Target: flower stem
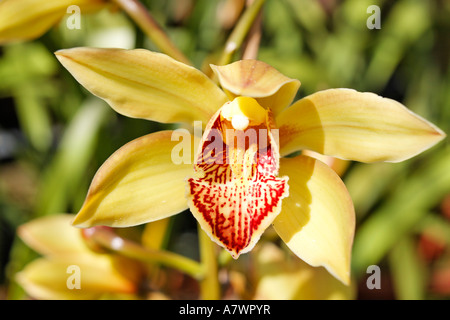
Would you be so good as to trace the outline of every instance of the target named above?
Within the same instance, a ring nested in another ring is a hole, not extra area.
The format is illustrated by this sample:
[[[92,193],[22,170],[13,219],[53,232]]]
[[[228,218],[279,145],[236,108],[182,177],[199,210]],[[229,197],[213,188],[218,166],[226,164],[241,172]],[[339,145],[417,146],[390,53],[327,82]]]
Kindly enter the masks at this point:
[[[220,286],[218,280],[218,265],[217,261],[216,248],[215,244],[203,230],[198,225],[198,231],[200,251],[201,262],[204,269],[204,278],[200,281],[201,299],[206,300],[215,300],[220,299]]]
[[[128,15],[141,29],[160,50],[164,53],[179,61],[189,65],[193,65],[190,61],[177,47],[170,39],[144,5],[139,0],[112,0],[123,10],[128,14]]]
[[[262,10],[260,10],[248,34],[246,42],[243,46],[242,55],[242,59],[257,59],[259,48],[260,43],[262,35]],[[250,4],[254,2],[254,0],[246,0]]]
[[[177,254],[161,250],[156,250],[145,248],[134,242],[121,237],[116,234],[111,230],[104,228],[93,227],[84,231],[87,239],[93,243],[99,245],[105,249],[136,260],[147,263],[156,263],[177,269],[189,275],[198,280],[203,280],[206,273],[202,265],[195,261]]]
[[[218,65],[225,65],[231,62],[233,55],[242,44],[244,41],[254,22],[257,18],[265,0],[255,0],[246,10],[240,19],[230,35],[225,45],[225,48],[219,61]]]

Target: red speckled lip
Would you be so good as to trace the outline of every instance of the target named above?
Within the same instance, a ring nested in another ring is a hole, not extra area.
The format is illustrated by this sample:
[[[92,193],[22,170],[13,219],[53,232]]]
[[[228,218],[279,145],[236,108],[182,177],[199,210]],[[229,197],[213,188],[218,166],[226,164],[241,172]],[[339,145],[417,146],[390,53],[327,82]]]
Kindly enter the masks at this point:
[[[227,145],[224,141],[224,120],[220,118],[220,110],[209,123],[203,136],[194,168],[199,177],[189,178],[187,187],[190,209],[204,230],[211,238],[230,252],[234,258],[251,249],[264,231],[272,222],[281,210],[281,200],[288,195],[288,189],[287,178],[277,178],[279,162],[278,149],[267,125],[261,132],[270,138],[265,146],[247,145],[240,150],[234,145]]]

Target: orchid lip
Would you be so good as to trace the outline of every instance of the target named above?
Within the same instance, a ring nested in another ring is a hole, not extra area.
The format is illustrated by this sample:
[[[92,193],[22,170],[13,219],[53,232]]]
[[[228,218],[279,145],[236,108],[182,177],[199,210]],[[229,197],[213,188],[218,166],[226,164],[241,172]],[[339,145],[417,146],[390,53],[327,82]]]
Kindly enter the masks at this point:
[[[205,232],[217,243],[229,251],[233,258],[238,258],[240,254],[247,252],[252,249],[264,231],[281,211],[281,200],[288,195],[287,177],[278,178],[279,157],[278,146],[271,131],[276,129],[270,127],[268,111],[261,107],[253,98],[245,97],[239,97],[224,105],[212,118],[208,124],[202,138],[194,164],[195,177],[189,178],[187,185],[188,203],[191,211]]]

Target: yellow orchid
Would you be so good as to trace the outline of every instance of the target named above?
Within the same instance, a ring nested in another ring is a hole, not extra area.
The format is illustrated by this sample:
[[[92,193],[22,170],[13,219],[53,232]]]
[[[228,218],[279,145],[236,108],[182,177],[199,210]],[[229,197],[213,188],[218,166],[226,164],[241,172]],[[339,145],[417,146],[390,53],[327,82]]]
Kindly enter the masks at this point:
[[[122,295],[135,294],[138,289],[138,285],[142,271],[137,263],[121,256],[103,253],[96,253],[89,248],[79,229],[73,227],[70,223],[73,219],[73,215],[53,215],[33,220],[19,227],[18,234],[25,243],[43,256],[33,261],[17,274],[17,281],[31,297],[38,299],[98,299],[106,296],[110,298],[116,294]]]
[[[254,250],[256,256],[255,273],[256,282],[254,295],[252,298],[260,300],[350,300],[355,299],[356,295],[355,285],[347,286],[335,278],[322,268],[313,268],[299,259],[289,259],[289,254],[274,244],[269,242],[264,242],[258,249],[260,250]]]
[[[434,145],[446,135],[441,130],[410,111],[400,103],[371,93],[362,93],[349,89],[333,89],[317,92],[291,104],[300,85],[298,80],[288,78],[266,63],[255,60],[244,60],[222,66],[211,66],[221,87],[200,71],[162,54],[140,49],[132,50],[83,48],[56,51],[57,58],[82,85],[95,95],[107,101],[112,108],[123,115],[166,123],[191,123],[197,121],[207,124],[193,163],[174,161],[173,154],[181,149],[176,130],[153,133],[130,142],[114,153],[99,169],[92,182],[85,201],[73,223],[81,228],[99,225],[123,227],[146,223],[171,216],[189,208],[205,232],[235,258],[253,248],[266,228],[272,224],[281,238],[296,255],[312,266],[323,266],[346,285],[350,283],[350,263],[355,224],[353,204],[344,184],[336,173],[321,161],[305,155],[290,157],[293,153],[304,149],[339,158],[366,162],[383,161],[397,162],[411,157]],[[191,139],[181,151],[190,153]],[[250,135],[254,130],[256,139]]]
[[[0,1],[0,44],[3,44],[16,41],[30,40],[38,37],[42,35],[61,20],[67,13],[71,6],[75,6],[79,8],[82,13],[88,13],[97,11],[107,6],[107,2],[103,0],[7,0]]]

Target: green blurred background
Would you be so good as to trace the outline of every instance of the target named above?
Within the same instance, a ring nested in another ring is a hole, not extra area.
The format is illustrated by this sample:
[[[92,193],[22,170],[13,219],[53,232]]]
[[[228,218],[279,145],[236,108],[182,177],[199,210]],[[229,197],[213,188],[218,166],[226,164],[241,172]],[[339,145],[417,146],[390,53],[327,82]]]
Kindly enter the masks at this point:
[[[123,13],[105,10],[91,15],[82,15],[81,30],[68,30],[64,20],[39,39],[0,47],[0,299],[23,299],[25,295],[12,279],[13,275],[37,255],[16,238],[16,228],[21,224],[39,216],[65,212],[76,213],[81,206],[93,175],[106,158],[126,142],[145,134],[168,127],[164,125],[120,116],[99,99],[92,96],[58,63],[53,54],[58,49],[83,46],[157,49]],[[353,0],[267,0],[263,8],[262,35],[258,58],[272,65],[286,75],[302,82],[297,98],[322,89],[344,87],[373,92],[399,101],[450,134],[450,0],[401,0],[397,1]],[[437,146],[410,160],[397,164],[382,163],[370,164],[351,163],[343,178],[353,198],[357,216],[357,228],[353,253],[352,270],[358,289],[358,299],[445,299],[450,297],[450,148],[448,137]],[[242,7],[244,1],[222,0],[151,0],[143,2],[181,50],[200,68],[219,55]],[[382,277],[381,290],[369,290],[366,285],[368,265],[380,265]],[[371,4],[381,8],[381,29],[368,29],[365,22],[372,15],[366,11]],[[185,226],[173,244],[174,251],[186,249],[177,247],[196,239]],[[195,229],[195,221],[187,218],[190,225]]]

